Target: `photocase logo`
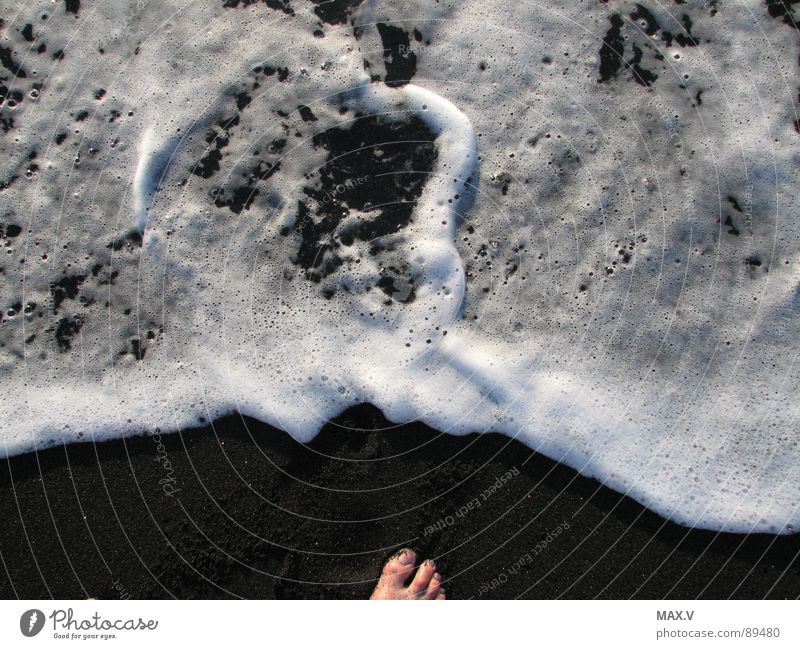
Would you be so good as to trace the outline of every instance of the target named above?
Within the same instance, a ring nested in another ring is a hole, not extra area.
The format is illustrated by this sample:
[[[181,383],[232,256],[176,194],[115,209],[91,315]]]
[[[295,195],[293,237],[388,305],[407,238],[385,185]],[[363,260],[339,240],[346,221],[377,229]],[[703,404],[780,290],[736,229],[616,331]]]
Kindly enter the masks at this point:
[[[43,612],[37,609],[30,609],[22,614],[20,621],[20,629],[23,635],[27,637],[32,637],[37,635],[43,628],[45,621],[45,616]]]

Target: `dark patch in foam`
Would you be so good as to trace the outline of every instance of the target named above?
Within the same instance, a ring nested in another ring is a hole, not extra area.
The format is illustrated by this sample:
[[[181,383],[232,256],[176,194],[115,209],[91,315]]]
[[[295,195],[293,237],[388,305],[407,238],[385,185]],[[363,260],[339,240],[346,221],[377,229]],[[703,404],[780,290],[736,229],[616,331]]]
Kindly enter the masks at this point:
[[[729,227],[728,233],[734,236],[739,236],[740,232],[734,224],[731,216],[727,214],[724,224]]]
[[[694,102],[695,107],[698,107],[702,105],[702,95],[704,91],[704,90],[700,89],[695,93]]]
[[[288,140],[281,138],[271,142],[267,148],[269,153],[274,154],[281,153],[283,150]]]
[[[630,68],[633,74],[634,80],[641,85],[647,87],[657,80],[658,75],[641,67],[641,62],[643,54],[642,50],[634,44],[633,46],[634,57],[630,62],[626,62],[626,67]]]
[[[732,196],[729,195],[727,198],[728,201],[737,212],[742,213],[743,213],[743,211],[736,198]]]
[[[800,31],[800,26],[798,26],[798,20],[794,13],[793,5],[797,4],[799,0],[765,0],[768,12],[771,17],[775,19],[782,19],[783,22],[796,30]]]
[[[622,32],[624,22],[621,16],[615,13],[609,17],[610,27],[605,36],[599,54],[600,63],[599,70],[600,75],[599,83],[606,82],[616,77],[623,67],[631,71],[633,80],[640,85],[648,87],[658,79],[657,74],[642,67],[643,51],[635,42],[631,45],[633,56],[630,60],[626,61],[624,57],[625,38]],[[642,22],[646,34],[651,35],[655,33],[658,28],[658,24],[652,14],[642,5],[637,4],[636,9],[630,16],[632,20]],[[648,48],[652,47],[648,41],[642,45]],[[656,52],[656,59],[661,56]]]
[[[605,82],[616,76],[622,65],[624,48],[624,39],[621,32],[623,24],[623,20],[619,14],[614,14],[609,17],[610,27],[606,33],[599,53],[600,61],[600,82]]]
[[[780,19],[789,26],[800,32],[800,25],[797,17],[794,13],[793,5],[797,4],[799,0],[765,0],[769,15],[774,19]],[[797,133],[800,134],[800,118],[797,118],[792,121],[792,125]],[[800,100],[800,91],[797,98]]]
[[[259,190],[245,186],[240,186],[229,191],[227,197],[225,197],[225,188],[220,188],[212,191],[215,198],[214,203],[216,207],[221,208],[228,207],[233,213],[240,214],[244,210],[249,210],[254,200],[259,194]]]
[[[667,47],[671,46],[673,40],[682,47],[693,47],[699,45],[699,42],[691,32],[693,23],[687,14],[683,14],[681,20],[683,27],[683,32],[676,35],[667,30],[662,30],[662,37],[665,42]]]
[[[394,266],[390,266],[381,270],[381,277],[377,283],[377,287],[381,289],[388,297],[402,303],[411,303],[416,297],[413,277],[411,277],[408,268],[398,268]]]
[[[142,342],[140,339],[137,338],[130,341],[130,351],[126,350],[123,354],[129,353],[133,355],[137,361],[142,361],[145,356],[147,347]]]
[[[0,182],[0,191],[3,191],[7,189],[17,180],[18,180],[18,176],[16,175],[12,175],[8,180]]]
[[[659,25],[652,13],[642,5],[637,3],[636,8],[630,15],[631,19],[640,23],[646,34],[650,36],[654,35],[659,30]]]
[[[315,4],[314,13],[324,22],[331,25],[346,24],[348,18],[354,9],[360,5],[363,0],[310,0]]]
[[[12,52],[11,48],[0,47],[0,63],[14,75],[19,78],[26,78],[27,74],[20,64],[15,61]]]
[[[318,121],[317,117],[316,117],[311,108],[305,105],[298,105],[298,111],[301,117],[304,122],[313,121]]]
[[[9,108],[12,108],[20,104],[24,99],[23,93],[19,90],[10,90],[7,86],[3,85],[0,88],[0,106],[7,100]]]
[[[22,233],[22,229],[19,225],[13,224],[6,224],[4,231],[1,223],[0,225],[0,236],[10,238],[14,238],[18,236]]]
[[[383,45],[383,56],[386,73],[385,84],[392,87],[398,87],[406,84],[413,78],[416,72],[416,55],[410,45],[409,34],[401,28],[383,23],[376,23]]]
[[[143,234],[137,230],[133,230],[106,245],[106,247],[115,251],[119,251],[127,246],[128,248],[141,247],[143,240]]]
[[[233,138],[240,123],[240,114],[250,106],[252,99],[248,91],[239,91],[232,96],[236,107],[207,132],[205,139],[206,144],[211,145],[200,159],[191,169],[191,173],[203,179],[209,179],[222,169],[223,150]],[[261,159],[256,159],[249,170],[241,174],[246,179],[246,183],[239,186],[217,186],[209,189],[214,205],[219,208],[226,208],[237,215],[249,209],[260,192],[254,186],[257,182],[268,179],[280,169],[280,162]],[[255,89],[259,87],[263,77],[277,76],[278,81],[285,81],[290,74],[288,68],[277,68],[266,64],[254,68],[250,74],[250,86]],[[277,155],[283,150],[287,139],[281,138],[272,141],[267,147],[267,153]],[[301,116],[316,118],[310,110],[300,106]],[[253,155],[258,156],[260,151],[255,151]]]
[[[304,269],[309,280],[318,282],[333,273],[346,262],[354,261],[345,249],[358,241],[371,243],[370,254],[377,255],[392,247],[378,239],[399,232],[411,222],[415,203],[421,193],[438,156],[434,142],[435,135],[422,120],[415,116],[403,122],[390,122],[379,116],[360,116],[351,126],[334,128],[313,137],[314,146],[328,150],[328,161],[320,170],[320,183],[316,186],[303,188],[307,199],[299,201],[295,229],[301,240],[293,262]],[[396,268],[378,286],[389,294],[400,293],[406,302],[413,292],[399,286],[411,283],[405,270]],[[360,212],[359,218],[345,223],[352,210]]]
[[[73,300],[78,296],[80,286],[86,279],[86,275],[70,275],[63,277],[56,282],[51,284],[50,288],[53,300],[53,313],[57,313],[65,299]]]
[[[286,0],[225,0],[222,6],[225,8],[236,8],[240,6],[246,7],[255,4],[259,1],[267,5],[270,9],[282,11],[288,15],[294,15],[294,11],[290,3]]]
[[[71,318],[62,318],[57,324],[55,332],[55,338],[61,352],[66,352],[70,350],[72,346],[72,338],[80,331],[85,321],[79,316],[75,316]]]
[[[212,130],[207,134],[205,139],[207,143],[211,144],[212,142],[216,145],[206,155],[202,157],[192,170],[192,173],[200,177],[207,179],[211,177],[220,170],[220,162],[222,159],[222,154],[221,150],[230,143],[227,134],[223,135],[219,134]]]
[[[757,256],[753,255],[745,258],[745,264],[751,267],[760,267],[762,264],[762,260]]]
[[[277,72],[278,81],[282,82],[286,80],[290,74],[288,68],[285,67],[281,68],[274,68],[268,65],[262,67],[263,74],[267,76],[271,76]],[[256,68],[256,71],[259,71],[259,68]]]
[[[258,182],[269,178],[278,171],[280,170],[281,165],[280,161],[272,163],[265,160],[259,160],[257,164],[248,172],[248,185],[252,185]]]
[[[251,103],[252,99],[249,94],[245,92],[240,92],[242,93],[237,94],[236,99],[237,108],[240,112],[245,108]]]

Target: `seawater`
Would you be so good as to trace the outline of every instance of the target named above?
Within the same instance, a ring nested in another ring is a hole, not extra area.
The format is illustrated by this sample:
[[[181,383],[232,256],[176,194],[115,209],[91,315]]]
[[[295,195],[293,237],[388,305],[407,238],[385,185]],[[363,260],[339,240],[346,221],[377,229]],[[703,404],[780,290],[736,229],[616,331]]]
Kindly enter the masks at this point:
[[[334,415],[357,403],[373,402],[393,421],[419,419],[447,433],[500,431],[685,525],[732,531],[792,532],[800,517],[797,344],[800,273],[798,230],[798,31],[764,2],[609,3],[407,2],[35,2],[2,4],[1,213],[0,454],[12,455],[64,443],[179,430],[234,411],[257,417],[307,442]]]

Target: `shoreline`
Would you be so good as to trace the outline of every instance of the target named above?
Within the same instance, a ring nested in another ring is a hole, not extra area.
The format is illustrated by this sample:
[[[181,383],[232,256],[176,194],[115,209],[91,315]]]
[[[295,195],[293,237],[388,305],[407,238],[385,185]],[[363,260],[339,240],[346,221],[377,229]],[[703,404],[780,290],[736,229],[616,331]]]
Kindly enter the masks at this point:
[[[162,598],[166,597],[367,598],[384,560],[398,548],[408,546],[438,562],[450,598],[771,598],[800,596],[800,535],[735,534],[680,527],[632,500],[498,433],[449,436],[419,423],[391,425],[376,408],[362,404],[338,416],[307,446],[265,423],[231,415],[206,426],[177,433],[62,446],[6,459],[0,477],[0,551],[4,568],[0,575],[0,595],[4,598]]]

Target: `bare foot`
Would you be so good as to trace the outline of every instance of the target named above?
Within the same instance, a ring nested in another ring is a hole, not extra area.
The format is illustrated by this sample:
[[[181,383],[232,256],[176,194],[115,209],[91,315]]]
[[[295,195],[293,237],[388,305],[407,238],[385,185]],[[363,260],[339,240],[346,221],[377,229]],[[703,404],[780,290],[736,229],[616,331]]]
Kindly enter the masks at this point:
[[[405,585],[414,569],[417,557],[414,551],[409,549],[403,549],[390,558],[384,566],[376,588],[370,598],[372,600],[395,600],[410,599],[445,600],[445,590],[441,585],[443,579],[437,571],[433,561],[427,560],[420,564],[416,574],[409,585]]]

